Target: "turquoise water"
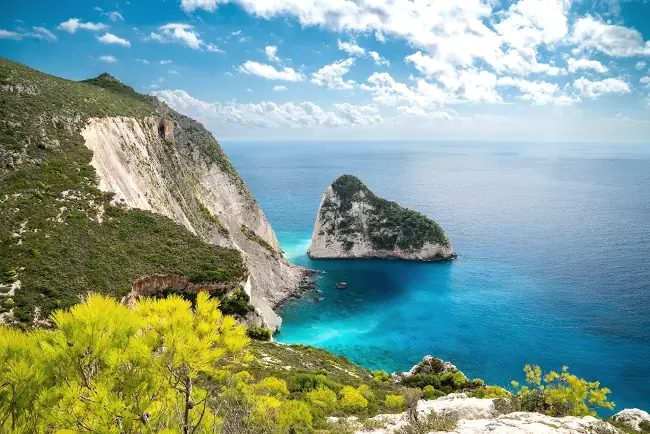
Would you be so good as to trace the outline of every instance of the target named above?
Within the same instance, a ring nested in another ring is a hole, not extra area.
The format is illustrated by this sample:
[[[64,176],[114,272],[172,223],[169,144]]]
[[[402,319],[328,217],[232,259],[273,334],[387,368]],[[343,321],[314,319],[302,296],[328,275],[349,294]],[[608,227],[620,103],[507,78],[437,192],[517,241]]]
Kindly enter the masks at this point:
[[[319,295],[314,291],[282,307],[284,325],[277,337],[280,342],[308,344],[326,348],[373,369],[406,370],[427,353],[452,361],[471,377],[480,377],[493,384],[507,385],[511,379],[521,379],[525,363],[536,363],[547,369],[559,369],[566,364],[576,373],[611,388],[618,408],[631,407],[650,408],[650,145],[348,142],[266,143],[227,142],[223,146],[266,212],[288,257],[297,264],[326,271],[318,280]],[[354,173],[378,194],[434,217],[447,231],[460,257],[455,262],[422,264],[399,261],[310,261],[305,254],[322,191],[341,173]],[[333,287],[338,280],[350,283],[345,291]]]

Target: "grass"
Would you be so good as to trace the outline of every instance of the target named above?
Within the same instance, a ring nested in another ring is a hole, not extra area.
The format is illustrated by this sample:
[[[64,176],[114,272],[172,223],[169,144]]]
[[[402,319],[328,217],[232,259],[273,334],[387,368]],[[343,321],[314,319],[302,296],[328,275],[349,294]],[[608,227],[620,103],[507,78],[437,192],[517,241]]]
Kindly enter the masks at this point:
[[[434,221],[419,212],[402,207],[394,202],[383,199],[377,196],[354,175],[342,175],[331,185],[340,202],[338,206],[331,201],[326,201],[323,205],[323,212],[332,213],[337,217],[337,232],[347,251],[355,244],[346,237],[363,231],[371,241],[375,249],[390,250],[415,250],[420,249],[427,243],[447,245],[449,241],[442,228]],[[360,227],[357,219],[347,213],[355,201],[364,201],[373,208],[373,212],[369,214],[366,228]]]
[[[44,317],[54,309],[69,307],[88,291],[95,291],[120,297],[129,291],[134,280],[153,273],[182,274],[194,282],[222,283],[225,288],[236,288],[248,274],[240,253],[234,250],[208,244],[168,218],[145,211],[129,210],[111,205],[111,195],[98,190],[96,173],[90,163],[93,154],[85,146],[80,132],[89,117],[127,116],[139,119],[158,114],[158,104],[150,97],[142,95],[106,75],[82,82],[74,82],[44,74],[12,61],[0,59],[0,123],[0,273],[14,270],[22,285],[13,298],[15,319],[23,323],[30,323],[37,308]],[[196,145],[211,159],[234,173],[236,179],[240,179],[218,144],[206,130],[191,133],[202,140]],[[29,93],[15,91],[20,87],[30,89]],[[225,229],[219,222],[217,226],[222,234]]]
[[[258,244],[263,247],[275,256],[277,253],[273,247],[265,240],[245,225],[243,223],[241,227],[241,232],[250,240]]]

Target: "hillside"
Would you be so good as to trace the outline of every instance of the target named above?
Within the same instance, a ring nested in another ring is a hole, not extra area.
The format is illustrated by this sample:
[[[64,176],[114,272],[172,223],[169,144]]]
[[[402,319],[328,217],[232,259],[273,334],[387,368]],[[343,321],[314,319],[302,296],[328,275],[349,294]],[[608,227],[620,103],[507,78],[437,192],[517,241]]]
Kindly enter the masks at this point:
[[[371,190],[356,177],[351,175],[342,175],[327,188],[322,196],[308,253],[313,258],[394,258],[414,260],[430,260],[453,259],[456,255],[444,230],[434,221],[420,213],[403,207],[396,203],[376,196]]]
[[[129,293],[137,279],[148,292],[166,288],[146,287],[146,276],[160,275],[179,283],[174,289],[181,291],[203,287],[221,295],[243,286],[257,310],[256,323],[277,329],[280,321],[271,309],[299,287],[304,273],[283,258],[274,233],[261,209],[215,139],[201,124],[172,110],[154,98],[139,94],[106,73],[79,83],[47,75],[6,59],[0,59],[0,256],[0,313],[5,320],[27,323],[47,317],[53,309],[70,306],[89,290],[121,297]]]

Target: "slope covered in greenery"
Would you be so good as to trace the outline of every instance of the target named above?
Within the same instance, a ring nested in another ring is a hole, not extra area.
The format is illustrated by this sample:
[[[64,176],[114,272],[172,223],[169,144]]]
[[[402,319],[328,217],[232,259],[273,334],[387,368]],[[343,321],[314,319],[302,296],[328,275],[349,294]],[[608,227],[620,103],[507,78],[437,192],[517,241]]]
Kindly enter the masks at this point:
[[[225,289],[235,288],[247,277],[247,271],[239,252],[205,243],[168,218],[145,211],[127,210],[110,204],[111,196],[98,190],[95,171],[90,164],[92,153],[85,146],[80,132],[89,117],[127,116],[139,119],[153,115],[164,116],[157,101],[134,91],[106,74],[84,82],[75,82],[47,75],[6,59],[0,59],[0,217],[0,314],[13,312],[13,318],[24,323],[31,322],[36,314],[44,318],[55,308],[69,306],[79,301],[79,296],[90,290],[120,296],[127,294],[134,280],[155,273],[181,274],[194,282],[218,283]],[[217,143],[201,137],[200,150],[210,158],[224,160],[220,163],[236,174]]]
[[[332,189],[341,202],[338,206],[331,202],[323,204],[323,211],[335,210],[335,214],[342,217],[337,229],[343,234],[350,234],[360,231],[367,230],[369,238],[375,249],[393,250],[397,248],[404,250],[413,249],[420,249],[426,242],[445,245],[450,241],[444,231],[437,223],[421,213],[405,208],[394,202],[378,197],[364,184],[355,176],[347,174],[339,177],[332,185]],[[347,213],[356,201],[365,202],[373,208],[373,212],[368,216],[368,228],[359,228],[354,216]]]

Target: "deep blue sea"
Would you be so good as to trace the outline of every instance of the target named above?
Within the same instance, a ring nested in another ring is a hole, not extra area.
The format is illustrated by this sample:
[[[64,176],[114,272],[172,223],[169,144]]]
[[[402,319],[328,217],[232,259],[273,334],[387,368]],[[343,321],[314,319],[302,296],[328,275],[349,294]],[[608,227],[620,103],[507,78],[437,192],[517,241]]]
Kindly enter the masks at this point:
[[[325,300],[314,302],[315,292],[285,304],[280,315],[285,319],[277,341],[321,346],[372,369],[407,370],[427,353],[453,362],[469,376],[482,378],[488,383],[507,386],[512,379],[522,380],[524,365],[531,362],[556,371],[566,364],[572,372],[611,388],[618,409],[636,406],[650,411],[650,144],[627,144],[354,142],[224,142],[224,148],[258,200],[272,224],[288,257],[297,264],[326,271],[317,282]],[[459,256],[457,261],[442,263],[418,263],[371,260],[308,260],[306,253],[321,194],[334,179],[345,172],[359,176],[376,194],[433,217],[447,231]],[[333,285],[341,280],[349,283],[347,290],[338,290]]]

